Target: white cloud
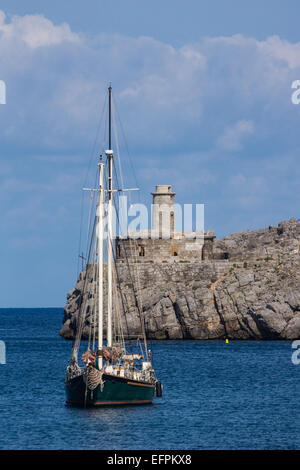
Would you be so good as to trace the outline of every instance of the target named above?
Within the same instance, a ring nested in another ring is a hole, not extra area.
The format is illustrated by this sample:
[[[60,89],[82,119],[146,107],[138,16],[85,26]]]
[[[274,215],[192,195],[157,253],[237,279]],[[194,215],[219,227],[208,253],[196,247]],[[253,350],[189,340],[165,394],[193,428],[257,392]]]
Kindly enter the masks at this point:
[[[294,69],[300,66],[300,42],[292,44],[286,40],[282,39],[278,36],[274,35],[261,42],[257,42],[257,47],[265,54],[269,56],[276,61],[283,61],[288,64],[290,69]]]
[[[212,147],[218,139],[220,147],[235,151],[242,148],[245,136],[252,134],[268,133],[268,120],[272,113],[272,133],[285,113],[291,113],[290,100],[290,84],[300,70],[300,43],[292,44],[275,36],[262,41],[240,35],[229,37],[207,38],[200,42],[177,48],[148,37],[133,38],[103,33],[92,39],[72,31],[67,23],[56,25],[42,15],[28,15],[5,20],[4,12],[0,12],[0,50],[3,76],[7,84],[7,98],[5,126],[0,129],[4,142],[19,143],[24,147],[33,143],[50,151],[82,146],[86,148],[94,137],[106,87],[111,80],[131,142],[154,149],[163,145],[180,145],[189,133],[193,135],[190,143],[197,135]],[[255,121],[255,132],[251,126]]]
[[[26,15],[22,17],[18,16],[13,16],[10,23],[5,23],[6,16],[4,12],[0,10],[0,39],[5,40],[20,39],[28,46],[33,49],[46,46],[59,44],[63,42],[69,42],[76,43],[80,40],[79,35],[72,33],[68,24],[66,23],[56,26],[49,20],[42,15]]]
[[[245,136],[249,135],[254,133],[254,126],[252,121],[240,120],[233,125],[226,127],[224,132],[217,140],[217,145],[220,147],[230,151],[240,151],[243,147],[242,142]]]
[[[70,191],[73,203],[80,194],[82,165],[88,163],[103,105],[104,94],[110,79],[131,153],[137,154],[141,184],[153,185],[167,181],[182,195],[199,192],[201,201],[211,188],[211,197],[220,198],[223,190],[232,192],[241,204],[259,203],[266,196],[271,177],[279,179],[279,171],[272,169],[271,162],[262,182],[259,178],[264,159],[270,162],[274,153],[280,161],[280,154],[296,156],[284,165],[286,175],[296,176],[297,157],[300,108],[291,104],[291,81],[300,78],[300,43],[291,43],[276,36],[260,41],[240,35],[229,37],[205,38],[200,42],[176,47],[148,37],[133,38],[102,33],[91,39],[75,32],[65,23],[57,25],[41,15],[30,15],[8,18],[0,11],[0,37],[1,79],[5,80],[7,87],[7,104],[0,108],[1,117],[0,136],[2,148],[8,149],[11,166],[16,168],[18,174],[9,174],[5,168],[2,190],[8,188],[2,199],[18,185],[18,197],[24,196],[21,212],[26,220],[38,218],[40,210],[31,202],[42,193],[49,204],[57,198]],[[20,161],[20,151],[26,154],[26,176],[15,163]],[[102,127],[93,153],[97,155],[102,151],[103,133]],[[256,145],[261,155],[247,153],[248,144]],[[61,162],[57,176],[51,164],[54,160]],[[241,177],[232,179],[238,165]],[[248,163],[260,158],[261,167]],[[77,164],[81,167],[75,173],[71,168]],[[266,149],[266,155],[262,155],[263,145]],[[46,198],[52,188],[51,198]],[[280,181],[277,187],[284,188]]]

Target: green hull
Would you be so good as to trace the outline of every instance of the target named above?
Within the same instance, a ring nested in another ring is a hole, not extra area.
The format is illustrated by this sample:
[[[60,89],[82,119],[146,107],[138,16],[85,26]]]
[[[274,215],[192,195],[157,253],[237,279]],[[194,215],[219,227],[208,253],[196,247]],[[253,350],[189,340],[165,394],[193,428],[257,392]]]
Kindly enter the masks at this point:
[[[105,374],[103,376],[104,383],[102,391],[100,385],[99,385],[92,391],[87,388],[82,375],[74,378],[67,382],[65,386],[66,392],[67,403],[71,405],[82,406],[94,406],[117,405],[131,405],[152,403],[154,396],[155,388],[155,384],[146,383]]]

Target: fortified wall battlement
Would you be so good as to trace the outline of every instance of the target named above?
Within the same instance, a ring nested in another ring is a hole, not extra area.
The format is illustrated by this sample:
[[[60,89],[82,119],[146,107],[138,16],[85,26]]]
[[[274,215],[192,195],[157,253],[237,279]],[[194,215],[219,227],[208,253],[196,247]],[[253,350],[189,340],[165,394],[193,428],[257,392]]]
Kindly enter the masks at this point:
[[[116,259],[121,260],[127,257],[129,261],[133,261],[137,259],[141,262],[151,260],[157,262],[167,261],[172,262],[183,260],[198,261],[214,259],[213,251],[213,247],[215,236],[213,231],[199,232],[175,231],[175,210],[174,205],[175,193],[170,185],[157,185],[155,192],[151,193],[153,197],[152,229],[148,231],[131,232],[127,238],[116,237]]]

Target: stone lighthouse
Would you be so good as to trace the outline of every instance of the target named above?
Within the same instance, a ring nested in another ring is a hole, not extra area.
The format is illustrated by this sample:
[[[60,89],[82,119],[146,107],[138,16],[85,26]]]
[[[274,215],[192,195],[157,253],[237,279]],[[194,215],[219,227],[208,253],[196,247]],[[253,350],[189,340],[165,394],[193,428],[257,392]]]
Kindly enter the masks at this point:
[[[153,197],[152,214],[152,234],[153,238],[172,238],[174,235],[175,226],[174,217],[174,204],[175,192],[172,192],[172,187],[169,185],[156,185],[156,191],[152,193]]]
[[[127,238],[116,237],[116,259],[122,262],[126,259],[134,263],[149,262],[173,262],[202,261],[213,259],[213,244],[215,236],[212,230],[202,232],[202,238],[198,239],[196,231],[191,238],[191,233],[180,230],[181,231],[175,231],[175,206],[174,199],[176,193],[172,191],[171,185],[156,185],[155,192],[151,193],[153,195],[152,214],[152,225],[151,230],[145,230],[133,232],[129,232]]]

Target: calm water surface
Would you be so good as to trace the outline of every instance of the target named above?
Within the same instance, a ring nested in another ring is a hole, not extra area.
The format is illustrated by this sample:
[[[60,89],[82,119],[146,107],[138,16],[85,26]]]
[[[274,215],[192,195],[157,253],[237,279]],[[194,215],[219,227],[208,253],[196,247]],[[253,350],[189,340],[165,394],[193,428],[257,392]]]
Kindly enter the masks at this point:
[[[291,363],[291,342],[220,342],[174,341],[153,342],[154,361],[157,373],[164,386],[164,396],[152,405],[133,407],[108,408],[84,410],[65,406],[64,376],[72,345],[58,336],[62,318],[63,309],[0,309],[0,339],[6,342],[6,365],[0,365],[0,449],[300,449],[300,412],[299,385],[300,367]]]

